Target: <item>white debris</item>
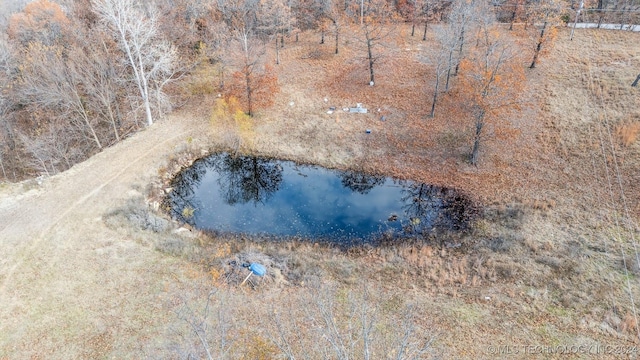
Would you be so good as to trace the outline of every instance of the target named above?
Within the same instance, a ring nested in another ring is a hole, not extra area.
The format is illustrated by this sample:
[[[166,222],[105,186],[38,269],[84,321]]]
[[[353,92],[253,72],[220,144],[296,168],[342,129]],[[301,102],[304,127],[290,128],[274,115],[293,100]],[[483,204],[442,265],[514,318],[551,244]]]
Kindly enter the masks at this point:
[[[294,106],[295,103],[292,101],[289,103],[289,106]]]
[[[331,110],[327,111],[327,114],[333,114],[333,112],[334,111]]]

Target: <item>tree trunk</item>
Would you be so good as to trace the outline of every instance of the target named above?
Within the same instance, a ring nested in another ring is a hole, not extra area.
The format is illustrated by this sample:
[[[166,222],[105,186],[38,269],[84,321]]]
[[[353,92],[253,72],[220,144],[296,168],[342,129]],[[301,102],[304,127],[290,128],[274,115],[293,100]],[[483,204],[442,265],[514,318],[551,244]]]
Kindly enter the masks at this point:
[[[372,46],[371,39],[367,39],[368,57],[369,62],[370,78],[370,84],[374,84],[374,61],[372,53]]]
[[[453,50],[449,50],[449,54],[448,65],[446,80],[445,87],[445,92],[449,90],[449,86],[451,74],[451,72],[453,64],[452,65],[453,57],[452,59],[453,54]]]
[[[217,67],[219,68],[218,72],[219,78],[219,88],[220,90],[224,89],[225,85],[225,79],[224,74],[225,76],[224,70],[224,66],[220,65],[222,66]]]
[[[545,30],[546,30],[547,23],[546,21],[543,25],[537,46],[534,55],[530,68],[531,69],[535,68],[538,57],[543,43]]]
[[[153,120],[151,111],[150,106],[149,93],[148,84],[146,76],[142,59],[142,55],[139,50],[137,54],[138,60],[138,65],[139,67],[136,73],[138,78],[139,88],[141,92],[141,96],[143,100],[145,108],[145,112],[148,126],[150,126],[153,124]]]
[[[118,130],[118,125],[112,109],[111,106],[107,106],[108,116],[109,119],[112,125],[114,133],[116,139],[116,143],[120,141],[120,138]]]
[[[96,133],[94,128],[91,124],[83,101],[81,97],[78,93],[76,88],[72,87],[70,91],[72,91],[73,97],[73,106],[74,112],[78,114],[83,120],[85,125],[91,134],[91,136],[100,150],[102,149],[101,143]]]
[[[93,127],[90,123],[87,115],[86,114],[82,114],[83,119],[85,122],[90,131],[94,141],[96,142],[96,144],[101,151],[102,147],[102,146],[96,133],[94,128]]]
[[[252,91],[251,87],[250,74],[248,69],[245,69],[246,90],[247,94],[248,109],[248,113],[246,113],[250,116],[253,116],[252,109]]]
[[[439,86],[439,79],[440,65],[438,64],[436,71],[436,79],[434,91],[433,98],[430,115],[431,118],[434,118],[435,114],[435,110],[437,101]]]
[[[323,29],[321,32],[321,39],[320,44],[324,44],[325,40],[325,32]]]
[[[457,76],[458,74],[460,62],[462,60],[462,56],[464,43],[464,27],[461,32],[460,38],[459,41],[460,41],[459,54],[458,60],[456,63],[454,75]]]
[[[513,10],[510,22],[509,31],[513,30],[513,27],[515,20],[517,12],[517,4],[514,5],[514,10]]]
[[[0,152],[0,167],[2,171],[3,177],[6,180],[8,180],[5,169],[4,164],[2,160],[2,155]]]
[[[39,161],[43,169],[47,176],[50,176],[50,174],[47,168],[46,164],[42,159],[38,158]]]
[[[278,40],[277,35],[275,39],[276,56],[276,64],[278,65],[280,64],[279,53]]]
[[[479,152],[481,139],[482,130],[484,125],[483,119],[484,115],[481,114],[477,116],[476,123],[476,128],[474,136],[474,143],[471,155],[470,161],[472,165],[477,166],[479,156]]]
[[[413,37],[415,32],[415,22],[412,22],[412,26],[411,37]]]
[[[335,34],[335,54],[338,54],[339,52],[339,37],[340,31],[339,33],[339,28],[336,27]]]
[[[13,128],[13,127],[9,121],[8,120],[1,123],[2,124],[4,128],[4,132],[6,135],[6,143],[11,151],[15,150],[16,146],[16,142],[15,135]]]
[[[426,38],[428,26],[428,21],[425,20],[423,36],[422,40],[425,41],[426,41]]]
[[[640,75],[639,73],[635,80],[632,84],[631,86],[633,87],[637,87],[639,82],[640,82]]]
[[[145,110],[147,121],[147,123],[150,127],[153,123],[152,114],[151,112],[149,99],[147,94],[146,96],[143,97],[143,99],[145,106]]]
[[[597,28],[599,29],[601,26],[603,19],[603,0],[598,0],[597,8],[599,12],[598,19]]]
[[[137,62],[134,58],[134,54],[132,52],[132,47],[127,39],[127,35],[124,29],[120,29],[120,37],[122,41],[129,60],[129,63],[133,70],[137,85],[144,103],[147,122],[149,126],[153,124],[153,120],[149,102],[147,81],[142,60],[142,55],[139,50],[135,55],[137,58]]]

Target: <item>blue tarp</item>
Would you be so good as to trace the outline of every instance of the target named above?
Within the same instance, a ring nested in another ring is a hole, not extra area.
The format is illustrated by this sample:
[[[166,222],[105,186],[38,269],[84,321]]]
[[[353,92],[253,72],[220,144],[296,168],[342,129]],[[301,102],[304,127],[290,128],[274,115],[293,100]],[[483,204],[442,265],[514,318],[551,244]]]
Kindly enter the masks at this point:
[[[258,276],[264,276],[266,273],[266,269],[263,265],[256,263],[251,263],[249,267],[252,273]]]

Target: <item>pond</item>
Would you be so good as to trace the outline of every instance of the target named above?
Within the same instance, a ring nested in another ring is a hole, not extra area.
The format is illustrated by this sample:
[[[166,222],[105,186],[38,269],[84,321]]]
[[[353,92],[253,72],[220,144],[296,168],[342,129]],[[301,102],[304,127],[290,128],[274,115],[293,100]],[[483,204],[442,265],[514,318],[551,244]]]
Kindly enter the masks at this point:
[[[453,189],[349,171],[340,171],[286,161],[247,156],[233,156],[224,152],[198,160],[174,178],[171,191],[164,200],[173,218],[201,229],[221,233],[233,233],[280,238],[302,238],[317,241],[328,241],[346,245],[362,243],[373,243],[382,239],[421,237],[437,230],[463,230],[469,225],[473,212],[472,202]]]

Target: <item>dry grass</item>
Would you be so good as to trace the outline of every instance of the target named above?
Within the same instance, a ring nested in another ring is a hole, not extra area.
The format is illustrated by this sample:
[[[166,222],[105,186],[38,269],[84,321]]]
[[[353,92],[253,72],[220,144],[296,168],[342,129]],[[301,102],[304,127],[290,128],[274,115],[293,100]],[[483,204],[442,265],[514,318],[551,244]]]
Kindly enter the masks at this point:
[[[640,133],[640,123],[634,123],[630,124],[626,124],[620,125],[616,131],[616,135],[620,138],[620,140],[624,146],[628,147],[635,143]]]
[[[631,184],[638,168],[634,125],[627,120],[637,117],[637,96],[627,83],[637,69],[637,34],[581,31],[572,43],[566,40],[562,31],[555,47],[536,71],[528,74],[529,107],[524,105],[511,123],[521,136],[507,141],[491,141],[480,168],[470,168],[464,161],[467,128],[463,120],[441,116],[425,122],[424,80],[429,74],[417,56],[428,44],[409,37],[402,46],[407,50],[380,64],[376,86],[366,86],[366,73],[355,60],[358,56],[346,48],[337,57],[316,43],[315,35],[304,34],[298,44],[290,44],[282,53],[282,65],[278,68],[281,90],[273,108],[261,112],[255,119],[255,142],[246,151],[332,167],[361,169],[458,187],[485,203],[483,217],[468,235],[442,234],[426,243],[408,243],[376,248],[363,247],[344,250],[301,242],[273,243],[238,238],[204,240],[203,251],[191,260],[202,265],[230,295],[236,293],[243,273],[236,268],[241,261],[259,261],[268,265],[273,275],[253,287],[252,295],[264,299],[277,294],[288,311],[300,311],[313,283],[330,283],[347,292],[358,292],[363,283],[369,284],[377,295],[390,294],[388,300],[377,299],[374,303],[412,298],[417,304],[419,325],[429,324],[437,335],[434,347],[447,357],[487,357],[486,346],[497,344],[627,344],[638,339],[628,291],[640,296],[636,283],[628,290],[625,275],[622,256],[629,262],[630,246],[610,241],[609,235],[621,231],[610,225],[619,213],[614,202],[603,208],[604,186],[596,133],[616,135],[615,149],[630,206],[637,206],[637,194]],[[256,340],[272,356],[285,353],[276,340],[261,337]],[[358,102],[375,111],[362,116],[339,111]],[[275,332],[275,323],[253,321],[237,313],[235,318]],[[242,306],[244,311],[264,320],[269,312]],[[305,329],[297,340],[306,343],[315,337]],[[442,107],[455,106],[455,99],[445,96]],[[507,315],[510,332],[500,331]],[[334,114],[325,114],[330,105],[339,108]]]

